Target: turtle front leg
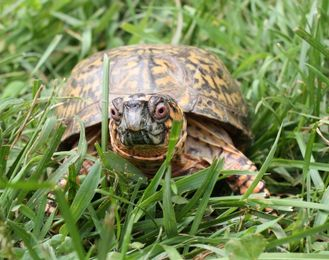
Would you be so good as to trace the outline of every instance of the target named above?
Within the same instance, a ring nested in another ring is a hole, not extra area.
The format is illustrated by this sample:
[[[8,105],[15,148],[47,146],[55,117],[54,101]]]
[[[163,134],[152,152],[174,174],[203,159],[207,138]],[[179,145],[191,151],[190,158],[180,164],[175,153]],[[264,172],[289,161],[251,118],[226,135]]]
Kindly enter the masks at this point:
[[[222,154],[221,152],[220,157],[224,159],[224,169],[237,170],[257,171],[257,169],[253,162],[249,160],[246,156],[231,144],[227,144],[223,149]],[[227,178],[227,182],[232,190],[241,194],[244,194],[251,185],[254,180],[256,176],[254,175],[232,175]],[[265,183],[262,179],[253,190],[254,193],[259,193],[264,192],[266,197],[270,195],[269,191],[266,188]]]
[[[227,143],[222,140],[222,142],[215,145],[210,145],[195,139],[193,141],[190,136],[189,144],[187,148],[188,155],[183,155],[183,162],[187,162],[184,167],[181,168],[185,170],[185,173],[194,172],[201,169],[209,166],[212,162],[214,158],[222,158],[224,161],[224,169],[229,170],[257,171],[257,169],[253,162],[250,160],[240,151],[231,144]],[[231,175],[226,180],[231,189],[235,192],[242,194],[244,194],[251,185],[254,180],[256,176],[254,175]],[[253,191],[253,193],[264,193],[267,198],[270,194],[266,188],[265,183],[262,179],[257,185]],[[187,168],[191,168],[188,172]],[[197,165],[199,167],[196,167],[193,165]],[[194,167],[191,167],[192,164]]]
[[[210,164],[213,162],[214,158],[222,158],[224,161],[224,169],[229,170],[238,170],[257,171],[257,169],[253,162],[248,159],[244,154],[235,147],[232,140],[227,132],[222,128],[210,122],[204,123],[204,124],[192,118],[189,118],[187,132],[188,134],[184,152],[195,158],[199,158],[199,161],[206,161]],[[241,194],[245,193],[255,178],[255,175],[235,175],[228,177],[227,182],[232,190]],[[260,181],[255,188],[253,192],[256,193],[264,192],[268,197],[269,193],[265,186],[264,181]]]

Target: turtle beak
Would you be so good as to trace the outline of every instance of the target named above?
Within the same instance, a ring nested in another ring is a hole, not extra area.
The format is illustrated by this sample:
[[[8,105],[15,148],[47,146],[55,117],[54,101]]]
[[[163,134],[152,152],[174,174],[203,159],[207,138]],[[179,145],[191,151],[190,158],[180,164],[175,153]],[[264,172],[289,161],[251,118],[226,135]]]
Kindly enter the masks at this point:
[[[137,132],[135,131],[140,131],[142,126],[142,122],[143,116],[142,117],[143,109],[143,105],[138,101],[131,101],[126,104],[125,103],[124,116],[126,124],[126,129],[132,131]]]

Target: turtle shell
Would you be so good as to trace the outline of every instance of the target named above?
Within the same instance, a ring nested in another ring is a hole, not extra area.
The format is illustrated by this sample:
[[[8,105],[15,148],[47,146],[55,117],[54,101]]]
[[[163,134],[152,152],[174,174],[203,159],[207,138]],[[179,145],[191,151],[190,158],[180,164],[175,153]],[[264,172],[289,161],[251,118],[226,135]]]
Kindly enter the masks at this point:
[[[229,132],[248,139],[250,132],[246,124],[247,108],[237,83],[232,77],[222,62],[212,53],[195,47],[166,45],[132,45],[112,49],[97,53],[77,64],[73,70],[61,94],[64,100],[57,108],[57,115],[66,122],[67,128],[63,140],[79,133],[79,121],[74,119],[77,115],[88,128],[101,122],[102,81],[103,77],[103,59],[105,52],[108,56],[110,61],[109,82],[109,97],[110,101],[116,97],[141,93],[148,94],[160,93],[169,95],[174,98],[185,112],[215,120],[228,128]]]

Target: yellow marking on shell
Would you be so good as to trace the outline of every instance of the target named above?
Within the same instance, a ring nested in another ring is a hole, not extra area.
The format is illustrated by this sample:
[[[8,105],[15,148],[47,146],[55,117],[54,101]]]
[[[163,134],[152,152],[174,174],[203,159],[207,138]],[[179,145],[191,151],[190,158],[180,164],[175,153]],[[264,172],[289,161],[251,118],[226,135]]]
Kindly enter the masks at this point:
[[[156,59],[156,66],[160,66],[164,68],[167,68],[171,65],[169,65],[167,60],[165,59]]]
[[[190,57],[189,55],[188,60],[195,64],[199,64],[200,62],[199,58],[198,58],[194,52],[190,52]]]
[[[201,71],[197,71],[194,75],[194,79],[197,79],[198,81],[199,82],[195,83],[196,85],[201,86],[203,83],[204,85],[204,80],[200,72]]]
[[[218,95],[218,100],[222,102],[224,104],[228,103],[227,102],[226,97],[225,99],[225,94],[224,93],[220,93],[222,94]]]
[[[218,89],[219,88],[221,88],[219,87],[225,84],[225,83],[223,79],[218,77],[219,76],[214,76],[213,79]]]
[[[186,68],[191,71],[195,71],[196,69],[197,68],[193,65],[189,63],[188,63],[184,65],[186,66]]]
[[[185,92],[184,91],[184,95],[180,97],[178,101],[179,101],[179,105],[182,107],[185,107],[186,106],[191,102],[189,93]]]
[[[130,61],[125,64],[125,65],[127,69],[133,68],[136,67],[136,61]]]
[[[240,95],[237,93],[233,93],[231,94],[232,104],[239,104],[237,103],[242,102],[241,95]]]
[[[150,88],[150,73],[149,75],[150,71],[148,69],[149,66],[148,65],[149,61],[148,63],[148,60],[144,60],[144,67],[142,71],[142,74],[144,86],[146,86],[146,88]]]
[[[226,97],[226,102],[230,104],[232,104],[233,103],[231,97],[231,95],[229,95],[225,93],[224,92],[225,99]]]
[[[159,79],[156,79],[156,83],[159,85],[169,85],[170,83],[174,84],[175,83],[171,77],[169,76],[164,77]]]
[[[209,74],[205,74],[207,75],[204,75],[204,78],[211,87],[211,88],[215,89],[216,87],[215,83],[214,85],[213,76],[212,78]]]
[[[153,68],[152,66],[152,70],[151,68],[153,74],[161,74],[166,72],[167,71],[166,67],[160,66],[154,66]]]

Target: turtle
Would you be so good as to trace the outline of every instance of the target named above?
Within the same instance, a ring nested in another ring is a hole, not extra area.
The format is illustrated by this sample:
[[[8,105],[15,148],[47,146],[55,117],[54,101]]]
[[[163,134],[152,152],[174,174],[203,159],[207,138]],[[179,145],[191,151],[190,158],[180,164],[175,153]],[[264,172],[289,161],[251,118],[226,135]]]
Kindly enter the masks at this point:
[[[171,163],[173,176],[193,173],[209,166],[215,158],[223,158],[225,169],[256,171],[256,165],[241,152],[251,139],[252,135],[247,123],[248,109],[241,92],[238,82],[234,80],[222,61],[213,52],[192,46],[160,44],[138,44],[119,47],[99,52],[81,61],[75,66],[62,91],[63,102],[57,107],[56,113],[67,127],[62,139],[62,147],[72,150],[76,146],[80,129],[79,119],[84,123],[90,153],[94,153],[94,143],[100,139],[101,125],[101,112],[103,65],[104,53],[108,56],[110,61],[109,72],[109,131],[110,139],[108,148],[131,162],[147,176],[151,178],[165,159],[170,131],[174,120],[182,121],[182,130],[175,148],[175,154]],[[233,175],[228,178],[228,184],[234,192],[243,194],[251,184],[255,175]],[[267,192],[264,181],[260,181],[253,192]],[[86,163],[85,171],[91,164]]]

